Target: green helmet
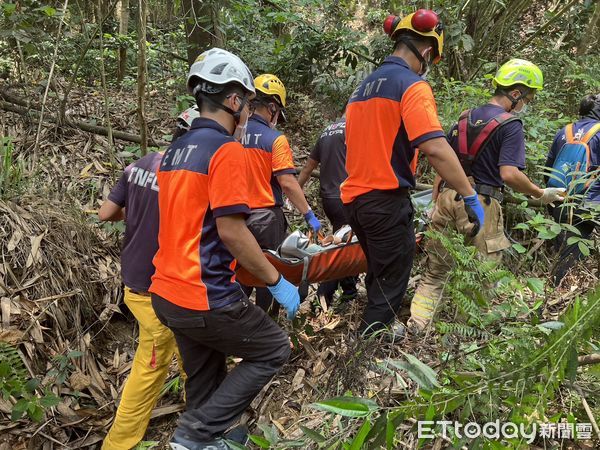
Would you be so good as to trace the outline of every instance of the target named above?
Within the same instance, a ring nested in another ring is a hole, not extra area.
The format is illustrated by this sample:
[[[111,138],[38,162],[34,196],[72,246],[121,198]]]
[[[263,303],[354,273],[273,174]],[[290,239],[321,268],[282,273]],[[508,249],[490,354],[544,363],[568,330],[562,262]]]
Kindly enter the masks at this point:
[[[520,59],[511,59],[499,68],[494,77],[493,82],[495,87],[499,86],[506,87],[512,86],[516,84],[522,84],[532,89],[541,90],[543,89],[543,74],[539,67],[529,61]]]

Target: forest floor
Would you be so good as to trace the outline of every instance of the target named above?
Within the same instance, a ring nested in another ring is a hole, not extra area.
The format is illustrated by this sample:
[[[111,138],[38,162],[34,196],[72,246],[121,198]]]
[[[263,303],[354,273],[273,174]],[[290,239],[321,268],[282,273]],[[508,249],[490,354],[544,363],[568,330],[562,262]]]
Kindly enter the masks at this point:
[[[64,126],[42,125],[39,138],[40,146],[35,150],[37,120],[2,111],[0,115],[0,131],[3,136],[10,136],[15,157],[37,161],[33,172],[27,172],[23,179],[24,191],[13,201],[0,201],[0,249],[4,258],[0,263],[2,298],[2,325],[0,340],[16,345],[30,376],[37,377],[62,400],[48,412],[41,422],[10,419],[11,403],[0,398],[0,449],[98,448],[111,423],[119,393],[128,374],[136,344],[137,327],[134,320],[119,308],[120,292],[117,227],[98,223],[94,213],[126,163],[136,157],[135,145],[118,141],[112,156],[107,138]],[[285,369],[257,397],[244,419],[255,430],[257,424],[272,424],[283,438],[292,439],[303,436],[300,425],[312,429],[324,424],[327,413],[310,408],[310,403],[346,393],[375,399],[379,405],[392,406],[415,393],[417,387],[410,378],[375,369],[378,361],[400,358],[403,351],[434,367],[438,366],[443,349],[435,333],[416,339],[410,335],[393,345],[378,339],[359,341],[354,334],[366,297],[361,287],[359,298],[339,313],[320,303],[313,290],[302,309],[307,322],[297,330],[283,320],[279,321],[298,342]],[[158,448],[165,448],[179,411],[183,408],[182,391],[176,387],[177,366],[173,362],[166,392],[156,406],[146,440],[159,442]],[[588,264],[545,300],[544,320],[554,320],[577,295],[588,291],[598,283],[599,269]],[[148,109],[150,134],[159,140],[172,129],[171,100],[156,92],[151,94]],[[67,113],[81,121],[102,117],[102,97],[92,90],[77,90],[71,97]],[[111,121],[115,129],[136,132],[134,98],[125,92],[111,92]],[[298,162],[306,158],[311,138],[292,123],[289,135],[297,138]],[[419,253],[409,288],[411,293],[421,271],[424,256]],[[407,432],[404,444],[412,449],[416,444],[415,437]],[[310,129],[320,129],[325,119],[310,123]],[[446,445],[441,439],[431,442],[435,449]],[[52,112],[57,101],[48,103]],[[401,318],[409,316],[406,308]]]

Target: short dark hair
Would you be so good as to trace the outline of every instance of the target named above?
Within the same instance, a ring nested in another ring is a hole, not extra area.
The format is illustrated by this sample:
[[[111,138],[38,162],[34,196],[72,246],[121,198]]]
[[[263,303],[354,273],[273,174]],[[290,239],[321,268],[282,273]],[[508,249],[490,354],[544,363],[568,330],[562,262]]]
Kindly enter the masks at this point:
[[[277,105],[282,106],[277,98],[273,95],[268,95],[261,92],[257,90],[255,98],[251,102],[251,108],[255,108],[259,106],[268,106],[269,103],[274,103]]]
[[[580,103],[579,110],[579,114],[582,118],[586,116],[598,105],[600,105],[600,94],[592,95],[588,95],[583,98]]]
[[[215,88],[223,87],[221,91],[217,93],[207,93],[201,90],[198,90],[195,95],[195,99],[198,107],[201,113],[204,112],[214,113],[219,111],[219,108],[213,103],[223,104],[226,98],[233,93],[243,96],[244,95],[244,91],[238,83],[229,83],[223,86],[211,86]],[[205,99],[209,99],[209,101],[204,101]]]
[[[432,47],[435,51],[437,43],[434,37],[424,36],[420,35],[410,30],[402,30],[396,37],[394,51],[398,50],[401,45],[405,45],[403,41],[407,39],[416,46],[419,50],[423,49],[427,47]]]
[[[507,95],[510,91],[518,90],[522,95],[526,95],[535,90],[525,85],[520,83],[509,86],[502,86],[498,85],[495,90],[493,96],[502,96]]]

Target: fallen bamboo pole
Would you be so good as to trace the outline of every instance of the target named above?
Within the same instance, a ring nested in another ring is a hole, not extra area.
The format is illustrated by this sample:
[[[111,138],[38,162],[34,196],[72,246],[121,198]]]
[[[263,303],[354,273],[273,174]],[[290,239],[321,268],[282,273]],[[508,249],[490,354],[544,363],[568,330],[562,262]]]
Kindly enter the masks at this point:
[[[27,102],[16,97],[9,95],[5,92],[0,91],[0,97],[5,99],[0,101],[0,109],[16,113],[22,115],[29,115],[39,119],[40,111],[27,105]],[[62,124],[74,128],[78,128],[84,131],[99,135],[108,136],[109,128],[91,124],[83,121],[77,121],[66,117]],[[135,134],[112,129],[113,138],[121,140],[140,144],[142,140],[140,135]],[[60,121],[53,115],[47,114],[43,121],[60,125]],[[160,140],[155,140],[150,137],[150,143],[154,146],[169,146],[168,142]]]

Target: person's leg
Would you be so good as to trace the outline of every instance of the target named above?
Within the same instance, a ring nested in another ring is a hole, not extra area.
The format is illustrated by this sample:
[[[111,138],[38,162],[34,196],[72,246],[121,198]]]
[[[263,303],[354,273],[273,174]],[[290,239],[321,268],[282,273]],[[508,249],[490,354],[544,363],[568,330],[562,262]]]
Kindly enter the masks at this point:
[[[503,250],[509,247],[510,243],[504,234],[503,216],[501,206],[497,200],[479,196],[485,213],[485,220],[483,228],[474,239],[468,236],[472,228],[465,210],[463,200],[456,200],[456,191],[449,189],[442,192],[438,198],[430,226],[430,230],[441,232],[448,230],[457,231],[467,236],[465,243],[476,247],[484,258],[500,262]],[[438,240],[430,239],[426,241],[427,267],[416,290],[411,306],[411,314],[410,323],[419,329],[423,329],[432,319],[438,304],[441,298],[451,270],[454,264],[452,258]]]
[[[191,313],[181,307],[179,312],[165,317],[168,324],[174,331],[176,336],[184,335],[201,346],[223,355],[239,357],[243,360],[227,375],[207,399],[198,408],[186,410],[181,417],[175,435],[185,439],[202,442],[217,438],[236,421],[258,393],[281,368],[291,353],[289,338],[263,310],[246,300],[243,300],[216,310]],[[189,373],[189,385],[194,381]],[[184,346],[180,347],[185,359]]]
[[[225,355],[205,346],[189,335],[191,329],[205,323],[201,312],[181,308],[153,294],[152,299],[152,305],[159,320],[173,332],[181,355],[184,370],[186,374],[185,388],[186,398],[186,410],[200,407],[215,390],[227,374],[226,359]]]
[[[574,235],[583,239],[588,239],[595,229],[595,225],[592,221],[580,220],[581,211],[577,210],[570,216],[567,212],[573,208],[564,208],[555,208],[553,215],[556,221],[560,223],[569,223],[579,230],[580,236],[570,231],[562,231],[555,239],[554,247],[558,253],[557,262],[552,272],[553,284],[557,287],[573,266],[575,266],[584,256],[579,247],[578,243],[568,245],[568,239]]]
[[[417,287],[411,303],[411,316],[408,322],[409,326],[422,330],[428,325],[433,318],[438,303],[441,298],[452,264],[451,258],[437,239],[429,239],[425,240],[425,251],[427,256],[426,267]],[[454,228],[447,203],[454,200],[441,193],[438,199],[429,227],[431,231],[443,232],[449,228]]]
[[[413,208],[409,196],[386,192],[365,194],[354,202],[353,217],[361,230],[357,235],[363,248],[367,248],[369,271],[367,278],[368,303],[363,314],[362,323],[358,331],[367,331],[371,333],[392,323],[401,306],[407,287],[415,250],[415,238],[413,221]]]
[[[367,292],[367,297],[373,281],[373,274],[370,261],[369,249],[367,245],[367,238],[357,217],[356,211],[357,207],[356,199],[355,201],[344,206],[344,211],[348,224],[351,226],[353,234],[357,237],[360,245],[366,257],[367,263],[367,272],[365,278],[365,285]]]
[[[105,439],[102,448],[106,450],[119,449],[127,450],[136,446],[138,442],[142,440],[149,422],[151,414],[165,381],[173,355],[177,348],[172,332],[159,321],[152,308],[150,297],[138,295],[125,288],[125,302],[139,323],[139,342],[132,365],[131,371],[124,386],[114,422]]]

